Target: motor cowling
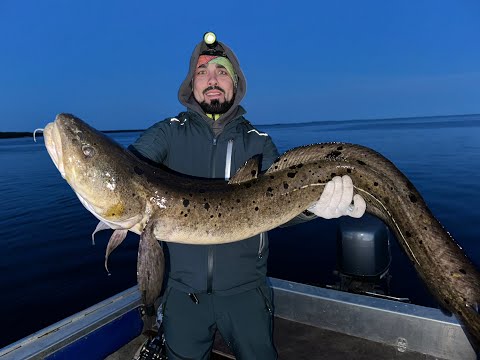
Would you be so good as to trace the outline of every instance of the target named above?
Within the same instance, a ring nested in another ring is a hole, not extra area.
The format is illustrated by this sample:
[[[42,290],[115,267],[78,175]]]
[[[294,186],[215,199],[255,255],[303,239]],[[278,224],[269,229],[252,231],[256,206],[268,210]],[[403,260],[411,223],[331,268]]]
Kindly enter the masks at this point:
[[[333,273],[338,276],[340,281],[332,287],[339,290],[377,296],[388,296],[390,292],[390,276],[389,272],[391,260],[390,241],[389,242],[390,233],[387,226],[379,219],[366,213],[362,218],[358,219],[347,217],[340,218],[337,233],[337,270]]]

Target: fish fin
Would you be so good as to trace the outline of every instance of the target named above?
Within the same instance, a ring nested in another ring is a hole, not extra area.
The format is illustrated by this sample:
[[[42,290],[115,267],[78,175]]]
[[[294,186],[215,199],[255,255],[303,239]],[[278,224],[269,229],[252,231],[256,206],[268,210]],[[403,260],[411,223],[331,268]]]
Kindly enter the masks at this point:
[[[164,273],[164,269],[165,263],[163,250],[153,233],[153,224],[147,224],[140,237],[137,262],[137,278],[139,289],[142,295],[143,303],[147,306],[154,306],[156,300],[159,296],[162,288]]]
[[[320,158],[319,159],[317,147],[323,144],[315,144],[313,145],[305,146],[301,146],[287,151],[276,159],[270,167],[264,174],[270,174],[287,169],[292,169],[292,167],[296,167],[314,161],[319,161],[324,159]]]
[[[258,154],[249,159],[230,179],[229,184],[239,184],[247,181],[252,180],[257,178],[260,171],[260,167],[262,156]]]
[[[128,231],[128,229],[123,229],[121,230],[115,230],[112,234],[109,240],[106,251],[105,258],[105,268],[110,275],[108,268],[108,258],[112,251],[120,245],[123,241],[127,235]]]
[[[102,221],[100,221],[97,225],[94,231],[91,236],[92,236],[92,245],[95,245],[95,238],[94,238],[96,233],[103,230],[111,229],[110,226]]]

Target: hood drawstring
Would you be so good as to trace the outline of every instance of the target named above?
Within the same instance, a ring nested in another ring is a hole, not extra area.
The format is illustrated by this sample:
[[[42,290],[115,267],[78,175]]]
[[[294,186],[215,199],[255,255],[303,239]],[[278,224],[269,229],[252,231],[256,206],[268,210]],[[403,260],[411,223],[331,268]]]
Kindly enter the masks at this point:
[[[223,114],[212,114],[206,113],[206,117],[207,116],[213,120],[215,121],[219,119]]]

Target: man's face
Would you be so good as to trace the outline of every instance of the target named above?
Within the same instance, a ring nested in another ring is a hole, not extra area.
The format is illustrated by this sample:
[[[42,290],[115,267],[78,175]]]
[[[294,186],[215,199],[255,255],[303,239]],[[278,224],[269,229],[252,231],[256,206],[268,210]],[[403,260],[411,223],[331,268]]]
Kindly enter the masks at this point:
[[[200,65],[196,70],[193,79],[193,93],[196,100],[199,104],[206,103],[207,105],[218,104],[222,104],[226,102],[230,102],[234,96],[234,86],[233,81],[226,69],[221,65],[213,63]]]

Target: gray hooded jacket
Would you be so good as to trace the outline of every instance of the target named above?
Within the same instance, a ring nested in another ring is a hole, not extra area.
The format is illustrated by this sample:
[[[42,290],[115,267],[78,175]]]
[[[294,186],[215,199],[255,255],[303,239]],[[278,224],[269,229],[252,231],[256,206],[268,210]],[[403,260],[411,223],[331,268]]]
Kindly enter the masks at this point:
[[[215,121],[206,116],[198,103],[194,99],[192,91],[192,80],[199,55],[206,49],[206,45],[202,42],[196,46],[191,58],[189,71],[179,90],[178,97],[180,102],[187,107],[187,111],[157,123],[143,133],[129,149],[141,158],[151,163],[162,164],[174,170],[188,175],[212,178],[229,178],[249,159],[257,154],[262,156],[262,170],[266,170],[279,155],[269,135],[256,129],[243,117],[245,111],[239,104],[246,92],[246,82],[236,57],[226,45],[218,42],[217,48],[224,52],[232,64],[238,76],[238,81],[234,103],[228,111]],[[265,283],[268,249],[268,240],[266,234],[261,234],[254,237],[233,243],[216,245],[193,245],[164,242],[164,250],[167,261],[167,286],[183,291],[196,293],[203,292],[230,295],[254,288]]]

